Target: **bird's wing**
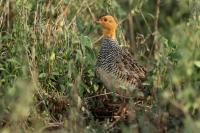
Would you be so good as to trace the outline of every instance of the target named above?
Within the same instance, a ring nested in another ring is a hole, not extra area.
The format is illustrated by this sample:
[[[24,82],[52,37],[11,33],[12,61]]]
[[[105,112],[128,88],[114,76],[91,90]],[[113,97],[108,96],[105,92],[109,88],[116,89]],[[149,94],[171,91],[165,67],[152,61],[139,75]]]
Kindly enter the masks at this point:
[[[122,80],[127,83],[137,86],[139,86],[144,79],[145,79],[146,75],[146,71],[144,67],[140,65],[134,60],[132,55],[128,52],[121,49],[119,49],[117,53],[118,55],[115,59],[113,63],[115,64],[116,70],[115,74]]]

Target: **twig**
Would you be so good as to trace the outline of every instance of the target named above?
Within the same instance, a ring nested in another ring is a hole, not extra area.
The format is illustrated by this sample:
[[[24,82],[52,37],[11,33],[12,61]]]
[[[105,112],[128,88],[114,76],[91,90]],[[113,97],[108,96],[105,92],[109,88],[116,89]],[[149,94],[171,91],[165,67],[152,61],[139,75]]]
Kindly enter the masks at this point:
[[[95,48],[95,44],[99,42],[103,37],[103,35],[101,36],[96,40],[93,42],[92,43],[94,46]]]
[[[114,125],[118,123],[121,119],[122,116],[119,116],[116,120],[109,125],[108,126],[106,129],[107,130],[112,129],[110,128],[114,127]]]
[[[158,23],[160,11],[160,0],[156,0],[156,8],[155,12],[154,27],[154,33],[153,31],[154,38],[154,42],[152,47],[150,51],[150,54],[153,55],[154,55],[156,50],[157,52],[160,48],[160,47],[156,39],[156,36],[158,32]]]
[[[39,130],[41,132],[47,130],[51,128],[57,128],[61,127],[59,128],[64,127],[64,123],[48,123],[48,125],[44,127]]]
[[[102,96],[113,94],[115,92],[111,92],[107,93],[96,95],[90,97],[86,97],[85,99],[89,99]]]
[[[76,19],[76,17],[80,12],[84,6],[86,1],[87,0],[83,1],[81,6],[80,7],[76,12],[74,16],[70,22],[67,26],[66,29],[68,29]],[[83,10],[87,9],[87,8],[92,5],[93,5],[95,1],[94,1],[88,5],[88,7],[84,8]]]
[[[126,112],[128,111],[124,110],[124,108],[123,108],[121,113],[120,116],[117,117],[116,120],[109,125],[108,126],[106,129],[107,130],[111,129],[113,127],[121,120],[122,120],[122,119],[126,114]],[[125,108],[126,108],[126,107],[125,106]]]
[[[125,18],[121,19],[118,24],[119,25],[121,25],[124,21],[128,19],[126,16]]]
[[[156,9],[155,13],[154,26],[154,41],[153,45],[154,45],[151,50],[154,55],[156,50],[157,51],[160,49],[158,41],[156,40],[156,36],[158,32],[158,22],[160,11],[160,0],[156,0]],[[158,99],[157,103],[157,107],[156,111],[157,109],[158,118],[156,124],[157,128],[158,126],[158,131],[162,131],[162,128],[160,124],[161,120],[161,107],[159,99]],[[156,95],[158,90],[157,88],[157,84],[156,87],[154,82],[153,92],[154,98]]]
[[[151,28],[150,27],[143,13],[142,12],[141,10],[141,15],[144,20],[145,23],[147,27],[148,32],[152,34]]]
[[[94,14],[88,4],[87,3],[87,7],[89,11],[91,16],[92,16],[94,22],[95,20],[96,22],[96,18]]]
[[[88,97],[84,98],[86,99],[89,99],[102,96],[114,94],[119,97],[130,99],[130,98],[134,98],[135,97],[131,97],[123,96],[114,92],[110,92],[108,93],[100,94]]]
[[[156,3],[156,10],[154,24],[154,32],[157,32],[158,30],[158,22],[160,11],[160,0],[157,0]]]
[[[135,43],[135,38],[134,29],[133,18],[130,12],[128,15],[129,29],[130,27],[129,31],[130,35],[130,38],[131,46],[132,44],[134,51],[136,46]]]

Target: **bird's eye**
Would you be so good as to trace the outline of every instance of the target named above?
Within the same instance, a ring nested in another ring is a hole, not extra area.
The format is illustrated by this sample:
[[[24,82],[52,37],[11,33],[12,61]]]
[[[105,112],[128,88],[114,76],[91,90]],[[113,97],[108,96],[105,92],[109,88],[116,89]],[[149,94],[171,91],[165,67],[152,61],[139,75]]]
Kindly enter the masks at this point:
[[[107,20],[105,17],[104,19],[105,23]]]

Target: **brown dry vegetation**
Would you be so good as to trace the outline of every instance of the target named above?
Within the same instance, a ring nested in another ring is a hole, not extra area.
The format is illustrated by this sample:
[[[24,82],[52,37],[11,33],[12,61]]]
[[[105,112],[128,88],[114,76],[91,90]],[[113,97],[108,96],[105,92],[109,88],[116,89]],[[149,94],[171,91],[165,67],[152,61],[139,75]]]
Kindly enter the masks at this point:
[[[200,127],[199,105],[200,101],[200,42],[199,38],[200,34],[200,4],[199,0],[119,0],[27,0],[0,0],[0,109],[0,131],[4,133],[11,132],[126,132],[147,133],[164,132],[198,132]],[[105,88],[95,77],[95,65],[101,37],[99,26],[95,24],[95,20],[104,14],[110,14],[116,17],[119,25],[117,33],[117,39],[125,49],[128,49],[148,70],[148,80],[144,83],[145,87],[144,92],[145,98],[131,98],[126,114],[117,113],[121,104],[119,99]]]

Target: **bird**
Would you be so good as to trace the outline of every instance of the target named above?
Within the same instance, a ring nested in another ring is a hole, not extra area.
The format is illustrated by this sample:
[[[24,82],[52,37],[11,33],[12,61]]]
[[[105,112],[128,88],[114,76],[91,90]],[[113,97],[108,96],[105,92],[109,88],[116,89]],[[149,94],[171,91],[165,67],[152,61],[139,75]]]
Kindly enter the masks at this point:
[[[113,16],[109,15],[105,15],[96,21],[96,23],[100,25],[103,32],[103,38],[101,41],[101,46],[100,51],[97,58],[96,67],[96,75],[104,85],[106,88],[117,93],[119,95],[123,97],[129,97],[133,91],[142,88],[142,83],[146,78],[147,73],[145,68],[135,60],[133,56],[127,51],[120,47],[120,46],[116,38],[116,33],[117,27],[118,25],[116,20]]]

